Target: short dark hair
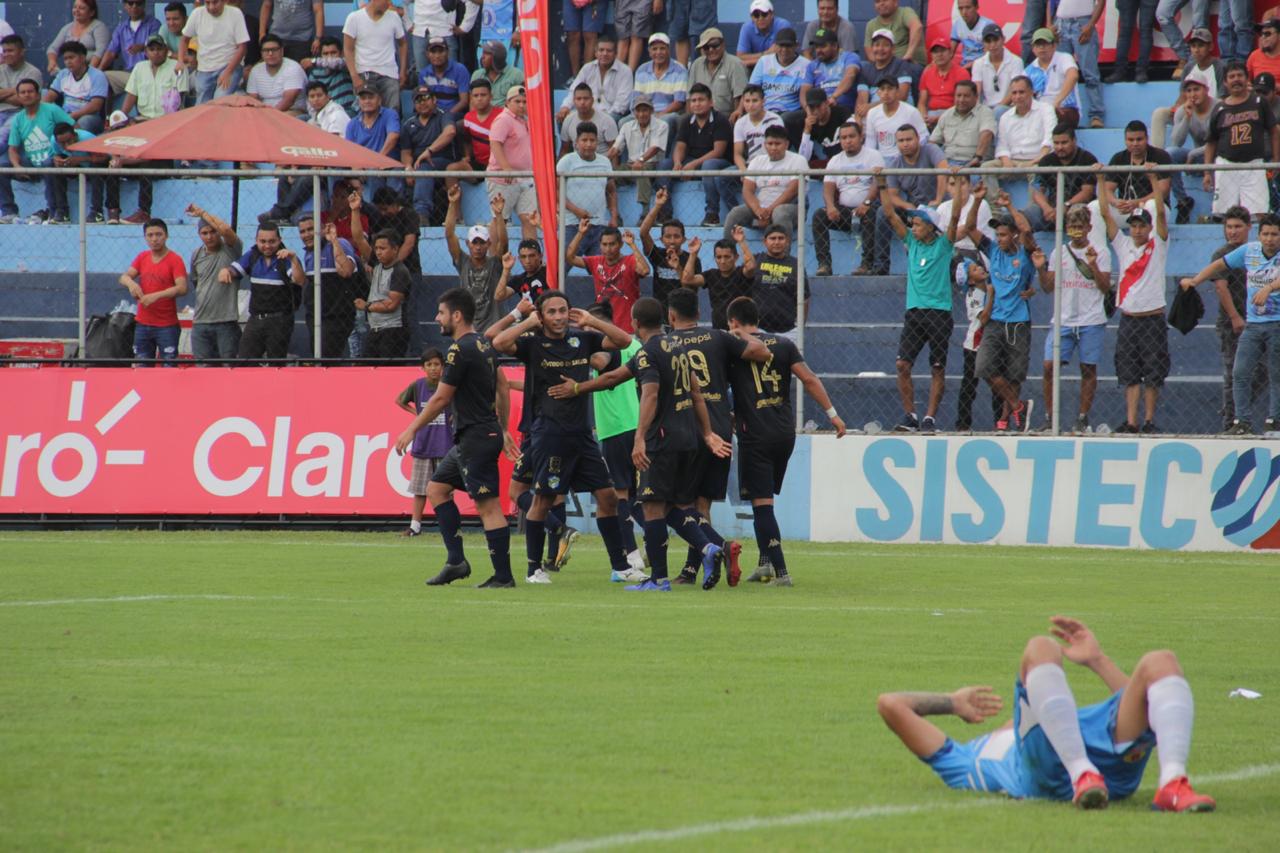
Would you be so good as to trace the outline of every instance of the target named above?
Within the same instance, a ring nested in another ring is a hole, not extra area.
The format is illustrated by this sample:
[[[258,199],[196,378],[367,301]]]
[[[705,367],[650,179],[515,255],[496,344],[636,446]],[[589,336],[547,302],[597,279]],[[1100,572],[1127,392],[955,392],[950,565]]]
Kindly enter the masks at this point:
[[[541,256],[543,250],[541,245],[538,240],[531,238],[526,238],[521,240],[518,246],[518,251],[527,249],[538,252]]]
[[[972,80],[966,79],[968,80],[962,80],[957,82],[956,87],[957,89],[962,86],[972,90],[976,95],[977,91],[977,86]]]
[[[402,245],[403,239],[399,233],[390,229],[383,229],[373,234],[373,244],[380,240],[386,240],[392,247],[398,247]],[[390,189],[385,187],[381,189]]]
[[[332,46],[341,49],[343,45],[341,40],[335,36],[326,36],[320,39],[320,48],[322,49],[327,46]]]
[[[58,52],[60,56],[70,53],[74,53],[83,56],[88,56],[88,49],[83,43],[73,40],[69,40],[62,43]]]
[[[567,294],[561,290],[553,290],[547,289],[535,301],[535,308],[541,313],[544,305],[552,299],[557,298],[563,299],[570,308],[572,308],[572,303]]]
[[[602,228],[599,236],[601,240],[606,236],[618,238],[621,242],[621,232],[619,228],[612,226],[606,226]]]
[[[487,89],[491,91],[492,89],[491,83],[485,78],[481,77],[471,81],[469,85],[469,90],[483,89]]]
[[[742,96],[749,94],[757,94],[763,98],[764,96],[764,91],[761,85],[752,83],[744,87],[742,94]]]
[[[270,43],[273,43],[283,48],[284,41],[277,35],[269,32],[259,40],[259,46],[260,48]]]
[[[905,123],[896,128],[895,135],[900,132],[907,131],[911,132],[913,134],[918,136],[918,130],[913,124]]]
[[[1249,73],[1248,68],[1246,63],[1238,60],[1234,60],[1225,65],[1223,74],[1224,78],[1233,71],[1238,71],[1244,74],[1248,77]]]
[[[1065,122],[1059,122],[1052,130],[1051,136],[1064,135],[1072,139],[1076,138],[1075,126],[1071,123]]]
[[[318,89],[324,91],[327,96],[328,94],[328,90],[326,85],[318,80],[311,80],[306,87],[306,91],[308,94],[313,90]]]
[[[663,312],[662,305],[658,300],[651,297],[642,297],[634,303],[631,310],[632,318],[636,327],[647,329],[660,329],[663,324]]]
[[[1145,123],[1137,119],[1129,121],[1125,126],[1124,131],[1125,134],[1132,133],[1142,133],[1144,136],[1148,134],[1148,129]]]
[[[276,222],[268,220],[259,223],[257,230],[257,232],[267,232],[274,233],[280,236],[280,228]]]
[[[777,138],[789,140],[789,135],[785,127],[779,124],[774,124],[767,127],[763,135],[765,139]]]
[[[679,218],[672,218],[665,221],[661,224],[661,229],[673,228],[678,229],[683,238],[686,233],[685,224]]]
[[[736,244],[731,238],[721,238],[714,243],[714,250],[718,250],[722,249],[732,251],[736,256],[737,250]]]
[[[15,44],[20,47],[25,47],[25,43],[22,37],[16,33],[11,33],[0,39],[0,45],[6,45]]]
[[[679,287],[669,293],[667,299],[669,309],[682,319],[689,320],[697,320],[699,312],[698,295],[692,290],[685,287]]]
[[[577,138],[586,135],[598,136],[599,134],[596,124],[590,121],[583,121],[578,125],[575,136]]]
[[[166,13],[180,11],[186,18],[187,14],[187,10],[184,2],[178,2],[170,2],[165,6],[163,11]]]
[[[153,217],[148,219],[143,226],[144,233],[152,228],[160,228],[167,235],[169,234],[167,224],[162,218]]]
[[[604,302],[594,302],[585,309],[591,315],[601,319],[604,319],[611,323],[613,319],[612,310],[612,304]]]
[[[429,347],[423,351],[420,358],[420,362],[423,364],[433,360],[443,361],[443,356],[440,350],[434,347]]]
[[[1226,210],[1223,215],[1223,220],[1237,219],[1242,221],[1247,224],[1250,222],[1251,214],[1247,209],[1240,205],[1233,205]]]
[[[764,237],[768,237],[775,233],[780,233],[789,237],[790,235],[786,227],[780,224],[771,224],[764,232]]]
[[[864,136],[864,130],[862,126],[859,122],[852,120],[848,120],[842,126],[842,128],[848,127],[852,129],[860,136]]]
[[[590,85],[584,82],[583,82],[576,85],[573,91],[575,95],[579,92],[585,91],[590,94],[594,95]]]
[[[1280,215],[1273,213],[1266,213],[1261,216],[1257,224],[1260,231],[1263,226],[1270,226],[1280,228]]]
[[[60,122],[54,125],[53,131],[55,138],[63,135],[67,133],[73,133],[76,129],[74,125],[66,122]]]
[[[392,187],[386,186],[381,186],[374,192],[372,200],[374,205],[389,205],[401,203],[401,197]]]
[[[746,326],[759,326],[759,313],[757,305],[751,297],[741,296],[731,301],[727,308],[727,319]]]
[[[688,94],[691,96],[696,94],[700,94],[712,99],[712,93],[710,87],[703,83],[695,83],[690,88]]]
[[[449,313],[457,312],[461,313],[465,323],[470,324],[474,321],[476,306],[475,300],[471,293],[461,286],[447,289],[440,297],[437,303]]]
[[[1009,86],[1010,89],[1016,84],[1020,82],[1026,84],[1034,93],[1034,84],[1028,76],[1024,75],[1018,75],[1011,80]]]
[[[15,86],[15,91],[25,85],[29,85],[35,88],[39,92],[41,88],[40,82],[35,79],[27,77],[29,78],[24,78],[18,81]]]

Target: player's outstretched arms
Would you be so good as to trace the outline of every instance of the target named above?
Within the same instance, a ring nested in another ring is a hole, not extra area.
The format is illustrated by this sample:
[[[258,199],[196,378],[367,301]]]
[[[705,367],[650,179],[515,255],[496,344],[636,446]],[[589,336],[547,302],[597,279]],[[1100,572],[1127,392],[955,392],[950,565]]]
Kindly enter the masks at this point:
[[[1128,685],[1129,677],[1103,651],[1092,631],[1082,621],[1061,615],[1051,617],[1052,633],[1064,644],[1063,653],[1064,657],[1076,664],[1087,667],[1100,677],[1111,691],[1119,690]]]
[[[914,754],[923,758],[933,755],[945,744],[947,735],[923,717],[954,714],[969,723],[979,723],[1002,711],[1002,698],[986,685],[963,687],[951,693],[886,693],[878,696],[877,709],[887,725]]]
[[[615,387],[634,377],[628,366],[624,365],[587,381],[577,382],[562,375],[562,383],[548,387],[548,396],[557,399],[566,399],[601,390],[607,390]]]

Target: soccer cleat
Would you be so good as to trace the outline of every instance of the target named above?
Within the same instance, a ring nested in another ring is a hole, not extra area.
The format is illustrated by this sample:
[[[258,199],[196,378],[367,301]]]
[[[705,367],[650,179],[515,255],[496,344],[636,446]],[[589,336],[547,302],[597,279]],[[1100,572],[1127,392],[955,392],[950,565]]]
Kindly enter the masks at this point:
[[[1216,801],[1211,797],[1196,792],[1190,785],[1187,776],[1181,776],[1172,780],[1158,790],[1152,803],[1152,810],[1170,812],[1213,812],[1216,807]]]
[[[781,575],[776,577],[773,581],[771,585],[775,587],[785,587],[789,588],[793,586],[792,576],[788,575]]]
[[[900,421],[894,428],[894,432],[915,432],[919,430],[919,422],[915,412],[907,412]]]
[[[547,573],[557,572],[558,570],[555,566],[554,561],[549,559],[544,559],[541,565],[542,570]]]
[[[740,543],[734,540],[727,541],[725,550],[727,557],[727,582],[730,587],[736,587],[739,583],[741,579],[741,571],[739,560],[742,548]]]
[[[773,570],[772,566],[767,557],[762,555],[757,567],[753,573],[747,579],[748,582],[759,583],[767,583],[773,580],[775,576]]]
[[[515,588],[516,585],[513,579],[499,579],[494,575],[476,587],[480,589]]]
[[[696,569],[685,567],[680,572],[676,578],[671,582],[676,585],[692,585],[697,583],[697,576]]]
[[[1250,423],[1239,419],[1235,419],[1230,426],[1224,432],[1224,434],[1232,436],[1252,435],[1252,428]]]
[[[532,584],[551,584],[551,579],[549,576],[543,569],[539,568],[526,577],[526,582]]]
[[[576,529],[565,526],[554,563],[554,570],[558,571],[564,567],[569,561],[571,557],[571,550],[573,545],[581,535]]]
[[[710,590],[718,584],[721,576],[721,564],[723,560],[723,549],[710,543],[704,548],[702,564],[704,573],[704,581],[702,586],[703,590]]]
[[[415,537],[421,535],[421,530],[415,530],[412,528],[405,528],[400,534],[401,537]]]
[[[624,587],[624,591],[671,592],[671,582],[666,578],[655,581],[650,578],[640,583]]]
[[[650,578],[642,570],[634,567],[630,567],[622,571],[615,570],[611,572],[610,581],[616,583],[621,582],[635,584],[642,583]]]
[[[935,417],[926,415],[920,422],[919,430],[921,433],[934,434],[937,430]]]
[[[1084,771],[1075,781],[1073,785],[1073,803],[1079,808],[1085,810],[1103,809],[1107,807],[1109,796],[1105,781],[1101,775],[1092,771]]]
[[[627,554],[627,562],[630,568],[642,571],[646,568],[645,561],[643,554],[637,549]]]
[[[470,576],[471,572],[471,567],[465,559],[462,563],[456,564],[448,564],[447,562],[441,572],[434,577],[426,581],[426,585],[436,586],[441,585],[446,585],[456,580],[463,579]]]

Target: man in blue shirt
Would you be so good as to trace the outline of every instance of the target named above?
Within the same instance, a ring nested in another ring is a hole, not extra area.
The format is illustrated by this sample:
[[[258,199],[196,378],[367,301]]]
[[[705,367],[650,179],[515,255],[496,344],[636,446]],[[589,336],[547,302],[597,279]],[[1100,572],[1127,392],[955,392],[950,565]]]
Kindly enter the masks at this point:
[[[1259,240],[1242,245],[1212,263],[1192,278],[1183,278],[1180,284],[1183,289],[1193,288],[1207,280],[1225,278],[1229,270],[1244,270],[1246,275],[1246,308],[1245,327],[1240,337],[1232,372],[1232,394],[1236,417],[1226,431],[1227,435],[1246,436],[1254,434],[1249,419],[1253,401],[1249,399],[1255,371],[1265,352],[1270,400],[1265,432],[1280,430],[1280,216],[1265,213],[1259,221]]]
[[[469,96],[470,74],[461,63],[450,60],[448,47],[445,37],[432,37],[429,42],[427,52],[428,64],[419,74],[419,85],[430,89],[435,95],[439,109],[455,120],[465,115],[469,108]]]
[[[110,84],[103,73],[89,64],[87,48],[79,42],[67,41],[61,47],[64,67],[54,78],[44,98],[46,102],[55,103],[60,100],[63,108],[73,119],[76,126],[96,134],[101,133],[104,127],[104,108],[110,93]]]
[[[54,127],[55,146],[52,165],[59,168],[80,168],[105,167],[109,160],[107,156],[68,151],[69,147],[79,142],[95,138],[93,134],[67,123],[60,123]],[[69,177],[58,175],[45,175],[46,201],[50,215],[49,223],[64,224],[71,222],[67,191]],[[103,222],[103,178],[94,176],[85,178],[91,194],[87,217],[87,222]]]
[[[749,71],[763,56],[776,52],[774,42],[777,35],[782,29],[792,29],[792,24],[786,19],[776,16],[771,0],[752,0],[749,7],[751,19],[750,25],[744,25],[740,30],[736,54]]]
[[[796,34],[789,27],[778,32],[774,42],[775,52],[770,55],[763,56],[755,66],[750,77],[750,82],[761,86],[765,94],[765,108],[780,115],[801,109],[800,93],[810,62],[798,54]]]
[[[1034,283],[1037,271],[1043,287],[1047,282],[1047,259],[1035,241],[1034,234],[1025,216],[1013,205],[1007,193],[1001,192],[996,203],[1008,211],[991,219],[988,224],[995,231],[996,240],[983,236],[976,246],[989,260],[988,272],[992,293],[980,318],[983,330],[976,361],[977,376],[989,382],[993,394],[1003,400],[1003,414],[995,424],[998,432],[1028,430],[1033,400],[1020,400],[1021,385],[1025,382],[1029,363],[1031,325],[1028,301],[1034,294]],[[965,223],[969,235],[981,235],[977,222],[978,211],[986,194],[986,186],[981,184],[972,193],[974,200]]]
[[[348,124],[344,135],[346,140],[393,159],[399,159],[395,152],[398,147],[401,130],[401,125],[398,111],[382,105],[379,91],[365,84],[357,93],[360,112]],[[375,178],[370,180],[367,189],[371,192],[384,185],[392,186],[399,191],[403,182],[397,178]]]
[[[840,50],[836,31],[820,27],[815,33],[811,45],[815,57],[808,63],[802,87],[802,97],[809,87],[816,87],[822,90],[832,104],[837,104],[852,110],[857,106],[857,78],[862,62],[855,53]]]
[[[146,0],[123,0],[126,16],[116,27],[112,34],[111,40],[102,55],[99,66],[105,73],[110,83],[113,95],[123,91],[133,68],[141,62],[146,62],[145,47],[148,39],[153,35],[159,34],[161,27],[160,21],[148,13]],[[121,68],[115,68],[117,58]]]

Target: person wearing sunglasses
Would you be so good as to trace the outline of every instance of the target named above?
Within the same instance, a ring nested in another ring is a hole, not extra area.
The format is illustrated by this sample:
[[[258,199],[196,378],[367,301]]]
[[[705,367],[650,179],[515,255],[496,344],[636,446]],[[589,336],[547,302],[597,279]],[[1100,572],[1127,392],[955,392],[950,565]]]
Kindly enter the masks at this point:
[[[689,65],[688,78],[689,89],[698,84],[706,85],[712,94],[713,109],[718,113],[729,116],[731,121],[735,121],[742,113],[740,102],[744,90],[748,83],[748,70],[739,57],[726,52],[724,35],[718,28],[712,27],[702,31],[696,47],[700,56]]]
[[[775,38],[782,29],[790,29],[795,32],[791,22],[776,15],[771,0],[752,0],[749,8],[751,19],[751,26],[744,25],[741,29],[735,53],[748,69],[752,69],[764,55],[776,52]]]
[[[984,55],[975,60],[971,69],[971,76],[978,88],[980,101],[994,111],[997,120],[1012,104],[1010,89],[1013,79],[1024,74],[1025,66],[1018,55],[1006,49],[1004,35],[999,25],[991,24],[982,32]]]
[[[99,67],[106,74],[111,85],[113,95],[117,95],[125,89],[131,71],[138,64],[146,61],[145,46],[150,37],[158,33],[161,27],[160,21],[148,13],[145,0],[123,0],[125,18],[115,27],[110,41],[102,56]]]

